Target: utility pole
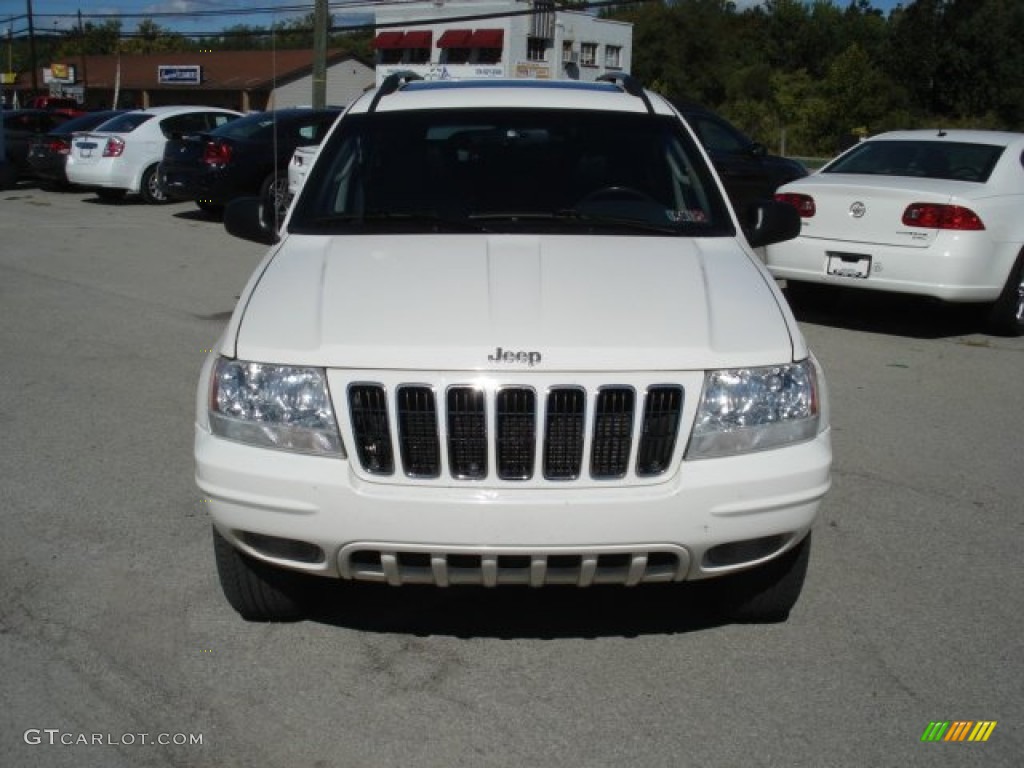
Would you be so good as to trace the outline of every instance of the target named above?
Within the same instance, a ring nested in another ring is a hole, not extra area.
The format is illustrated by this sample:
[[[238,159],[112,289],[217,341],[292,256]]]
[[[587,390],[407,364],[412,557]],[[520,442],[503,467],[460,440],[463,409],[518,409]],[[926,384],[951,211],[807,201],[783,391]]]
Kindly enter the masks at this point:
[[[323,109],[326,105],[326,57],[328,30],[328,0],[316,0],[314,10],[313,68],[312,73],[312,106],[316,109]]]
[[[34,29],[32,0],[26,0],[27,4],[27,9],[29,41],[32,90],[33,97],[38,94],[38,71]]]

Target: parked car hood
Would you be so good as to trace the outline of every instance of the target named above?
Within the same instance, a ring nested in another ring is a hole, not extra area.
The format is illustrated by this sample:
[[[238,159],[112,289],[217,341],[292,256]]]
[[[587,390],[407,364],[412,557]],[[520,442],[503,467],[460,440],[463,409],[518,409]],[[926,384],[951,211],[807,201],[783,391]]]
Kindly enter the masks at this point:
[[[244,292],[225,337],[224,352],[246,360],[366,369],[446,370],[523,369],[532,362],[546,371],[627,370],[675,370],[777,364],[806,354],[791,316],[767,272],[728,237],[696,241],[653,237],[644,239],[586,236],[460,235],[428,237],[383,235],[379,236],[287,236],[267,258]]]

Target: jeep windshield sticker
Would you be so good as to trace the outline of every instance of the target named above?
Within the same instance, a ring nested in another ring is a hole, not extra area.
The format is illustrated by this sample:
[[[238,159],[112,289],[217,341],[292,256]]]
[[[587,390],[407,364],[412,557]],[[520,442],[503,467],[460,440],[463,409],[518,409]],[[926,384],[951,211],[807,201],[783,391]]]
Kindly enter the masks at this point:
[[[707,222],[707,217],[704,211],[700,209],[689,209],[685,210],[665,211],[669,220],[675,223],[693,222],[698,223],[703,223]]]

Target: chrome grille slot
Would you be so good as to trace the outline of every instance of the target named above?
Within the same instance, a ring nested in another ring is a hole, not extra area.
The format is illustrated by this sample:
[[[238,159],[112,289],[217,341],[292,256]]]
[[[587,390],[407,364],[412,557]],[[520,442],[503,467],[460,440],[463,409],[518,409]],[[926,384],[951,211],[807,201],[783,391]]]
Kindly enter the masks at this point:
[[[635,392],[629,387],[608,387],[600,390],[596,400],[590,468],[591,476],[600,479],[612,479],[624,477],[627,471],[631,452],[635,402]]]
[[[652,387],[647,390],[642,429],[639,442],[636,472],[638,476],[649,477],[665,473],[675,449],[683,403],[683,391],[681,387],[664,385]]]
[[[394,473],[394,455],[389,426],[386,393],[382,386],[369,384],[356,384],[349,387],[349,406],[356,451],[363,469],[370,474],[381,475],[389,475]]]
[[[408,477],[431,478],[440,476],[440,451],[436,403],[433,391],[427,386],[401,386],[397,393],[397,416],[399,432],[399,444],[403,470]]]
[[[544,477],[553,480],[573,480],[579,477],[583,453],[585,431],[584,427],[586,395],[582,388],[553,388],[548,395],[545,427],[544,454]]]
[[[533,477],[536,445],[536,394],[531,388],[503,388],[496,395],[496,462],[498,477],[504,480],[527,480]]]
[[[486,400],[484,391],[473,387],[451,387],[447,393],[447,418],[449,467],[452,477],[459,479],[483,479],[488,472],[487,450]]]

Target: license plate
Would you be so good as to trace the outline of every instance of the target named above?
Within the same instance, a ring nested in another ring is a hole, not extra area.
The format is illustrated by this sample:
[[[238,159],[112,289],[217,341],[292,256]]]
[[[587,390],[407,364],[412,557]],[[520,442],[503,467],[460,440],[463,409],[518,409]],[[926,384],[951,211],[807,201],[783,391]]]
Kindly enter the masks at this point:
[[[871,266],[871,256],[862,254],[827,252],[827,274],[839,277],[865,279],[869,277]]]

